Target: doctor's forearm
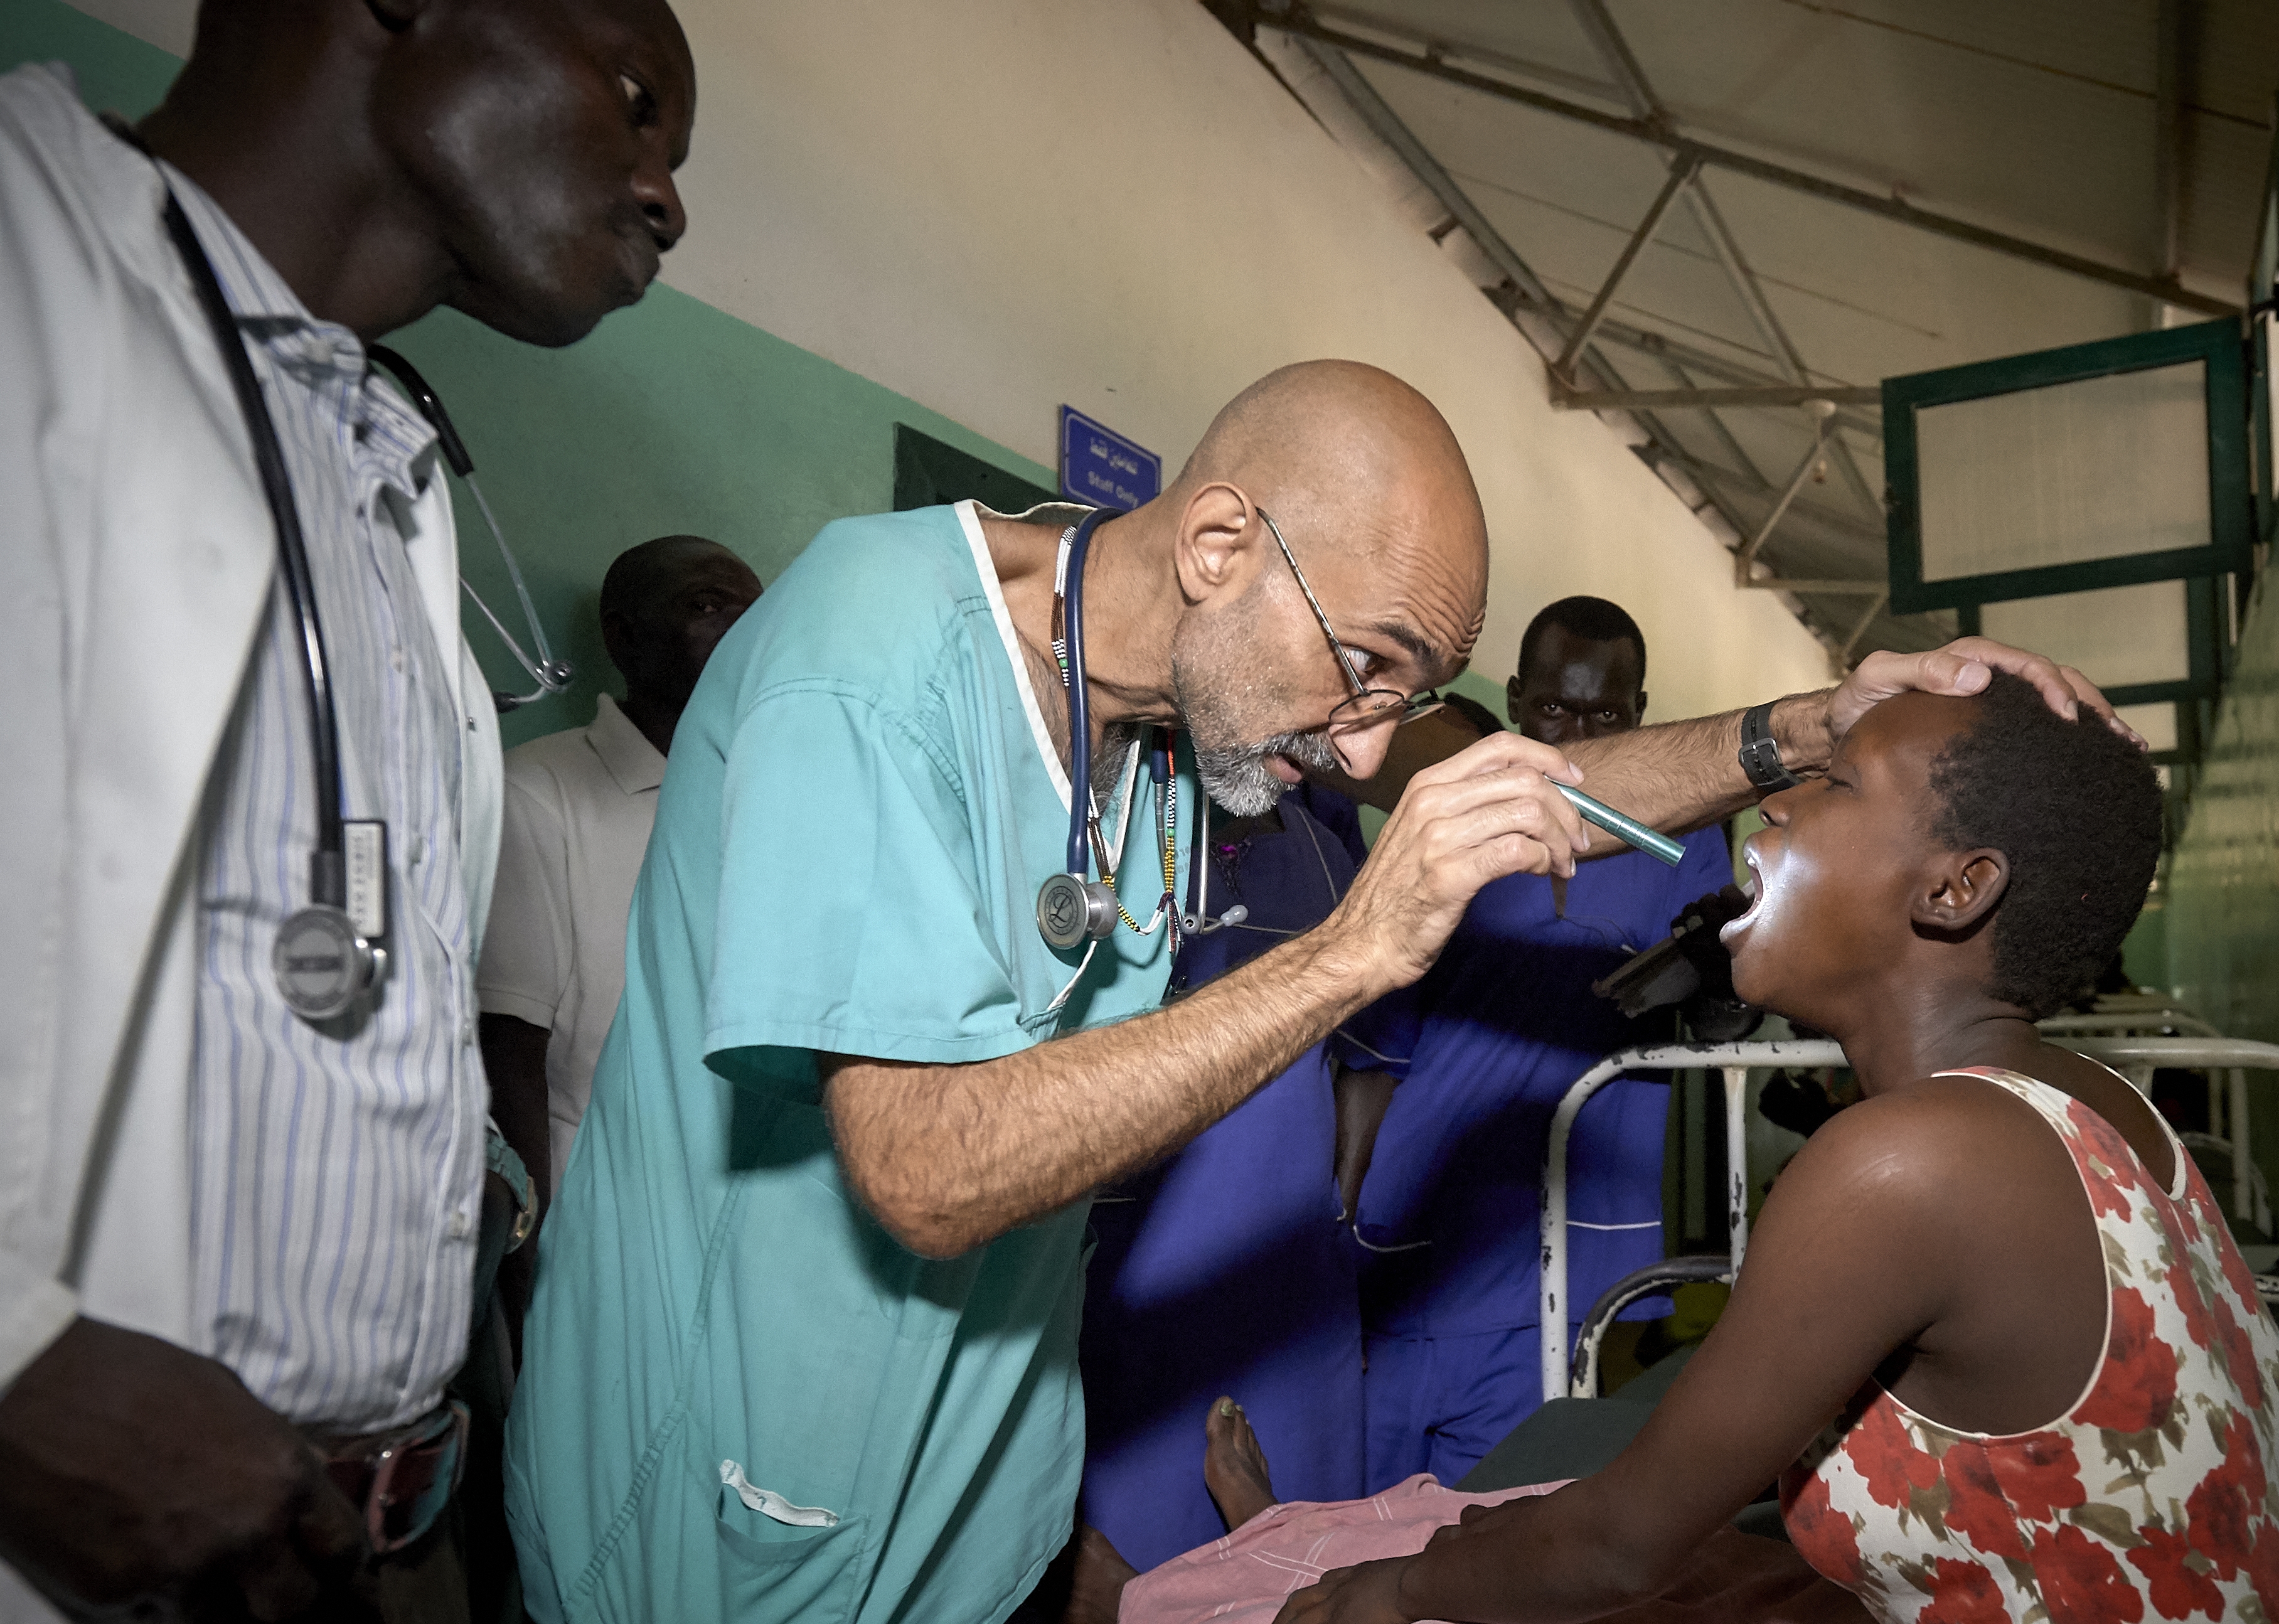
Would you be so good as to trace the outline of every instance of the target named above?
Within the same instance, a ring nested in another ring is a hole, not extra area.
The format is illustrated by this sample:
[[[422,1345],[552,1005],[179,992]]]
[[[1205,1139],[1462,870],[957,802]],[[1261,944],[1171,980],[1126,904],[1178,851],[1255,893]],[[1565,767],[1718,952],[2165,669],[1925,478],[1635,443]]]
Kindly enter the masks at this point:
[[[1882,700],[1912,690],[1953,696],[1980,693],[1993,670],[2007,671],[2031,683],[2057,714],[2069,716],[2085,704],[2122,732],[2103,696],[2078,673],[2036,655],[1973,636],[1926,653],[1903,655],[1884,651],[1869,655],[1837,688],[1789,696],[1774,703],[1769,723],[1784,767],[1799,775],[1823,770],[1838,740],[1853,722]],[[1700,827],[1760,799],[1738,764],[1740,711],[1718,715],[1567,746],[1567,755],[1585,770],[1586,792],[1651,827],[1674,833]],[[1592,830],[1588,856],[1623,849],[1613,836]]]
[[[1764,793],[1752,785],[1738,762],[1742,711],[1734,711],[1564,745],[1567,755],[1584,770],[1585,792],[1652,828],[1673,833],[1690,832],[1756,802]],[[1829,692],[1786,697],[1776,704],[1769,722],[1784,764],[1795,771],[1816,770],[1825,763],[1832,747],[1826,723]],[[1618,838],[1592,826],[1591,858],[1631,849]]]
[[[1383,972],[1325,930],[1288,942],[1172,1005],[1142,1017],[1070,1035],[993,1061],[955,1066],[909,1066],[850,1059],[828,1064],[825,1101],[848,1180],[867,1207],[903,1245],[926,1257],[950,1258],[1070,1204],[1094,1188],[1186,1144],[1382,991]]]
[[[1366,1003],[1423,975],[1481,885],[1515,871],[1569,873],[1582,840],[1580,819],[1546,776],[1567,768],[1555,750],[1507,734],[1417,774],[1343,900],[1326,922],[1163,1010],[976,1065],[920,1067],[825,1056],[825,1102],[847,1182],[882,1223],[911,1250],[931,1257],[952,1257],[1071,1202],[1091,1189],[1182,1145],[1241,1101]]]

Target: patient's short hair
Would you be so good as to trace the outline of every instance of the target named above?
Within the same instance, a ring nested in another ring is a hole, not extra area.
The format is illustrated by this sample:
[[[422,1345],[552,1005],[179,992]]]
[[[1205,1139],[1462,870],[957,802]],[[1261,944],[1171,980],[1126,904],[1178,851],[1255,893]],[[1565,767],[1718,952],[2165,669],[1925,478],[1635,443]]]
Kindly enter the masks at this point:
[[[2110,961],[2137,918],[2152,883],[2162,845],[2162,801],[2156,774],[2141,750],[2113,732],[2085,706],[2076,722],[2059,717],[2026,680],[1998,671],[1977,701],[1976,724],[1951,740],[1930,768],[1930,786],[1941,805],[1932,835],[1950,850],[1991,848],[2004,853],[2011,873],[1992,919],[1993,996],[2039,1020],[2062,1006]]]

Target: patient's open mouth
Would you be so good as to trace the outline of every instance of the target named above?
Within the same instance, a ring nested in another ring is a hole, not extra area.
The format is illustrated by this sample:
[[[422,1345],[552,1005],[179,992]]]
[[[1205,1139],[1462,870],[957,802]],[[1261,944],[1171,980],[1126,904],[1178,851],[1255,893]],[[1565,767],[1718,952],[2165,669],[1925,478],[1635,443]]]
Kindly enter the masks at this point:
[[[1720,930],[1720,940],[1730,945],[1738,933],[1745,931],[1755,919],[1763,903],[1766,887],[1755,853],[1745,845],[1742,858],[1751,870],[1750,879],[1741,887],[1751,901],[1746,912],[1725,924]]]

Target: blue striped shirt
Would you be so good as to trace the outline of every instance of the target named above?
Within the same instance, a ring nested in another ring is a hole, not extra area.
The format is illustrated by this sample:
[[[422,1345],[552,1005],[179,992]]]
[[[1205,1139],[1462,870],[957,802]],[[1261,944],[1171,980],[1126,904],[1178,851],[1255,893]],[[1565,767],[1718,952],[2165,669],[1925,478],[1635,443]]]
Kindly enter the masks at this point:
[[[280,999],[270,963],[281,919],[307,902],[317,793],[304,670],[294,616],[275,592],[209,791],[196,896],[199,977],[190,1116],[194,1312],[214,1352],[262,1401],[295,1421],[357,1431],[393,1425],[432,1409],[464,1353],[483,1167],[486,1086],[475,1039],[472,945],[458,839],[462,726],[444,662],[419,592],[396,517],[438,470],[432,430],[370,375],[363,346],[347,328],[317,320],[231,220],[190,181],[169,168],[169,178],[211,258],[260,375],[295,496],[331,662],[348,816],[387,821],[391,889],[388,973],[374,996],[321,1030],[296,1017]]]

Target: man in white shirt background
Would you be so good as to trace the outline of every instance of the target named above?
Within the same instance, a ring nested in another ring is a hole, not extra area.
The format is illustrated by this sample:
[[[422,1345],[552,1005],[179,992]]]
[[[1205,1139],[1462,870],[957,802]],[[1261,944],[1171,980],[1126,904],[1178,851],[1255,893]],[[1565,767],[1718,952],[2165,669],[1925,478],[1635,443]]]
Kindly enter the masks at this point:
[[[598,607],[604,647],[626,683],[624,700],[601,695],[592,724],[532,740],[507,754],[499,867],[477,980],[482,1048],[496,1121],[531,1172],[542,1209],[561,1179],[590,1091],[595,1066],[624,987],[626,915],[648,843],[674,727],[716,643],[764,589],[756,574],[730,548],[703,538],[673,534],[645,542],[618,555],[604,576]],[[509,1284],[533,1249],[526,1246],[508,1263]]]

